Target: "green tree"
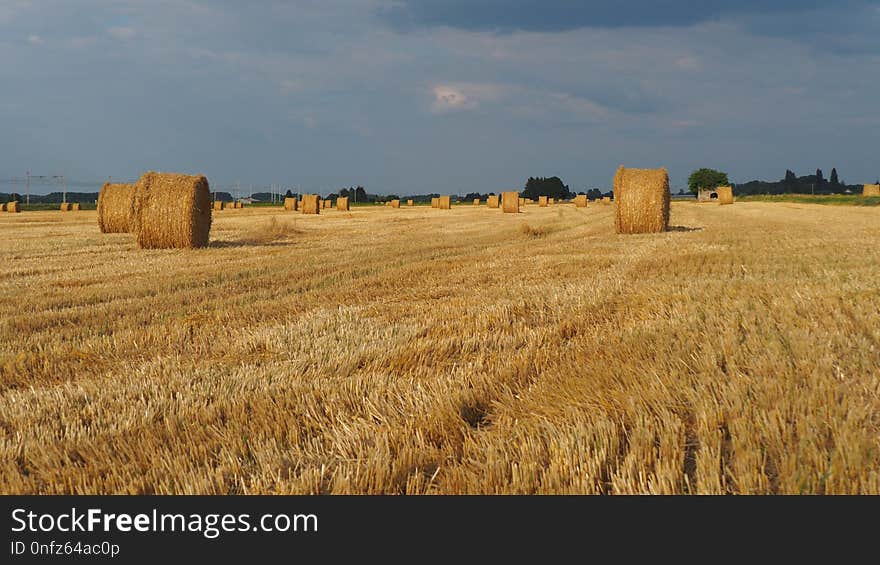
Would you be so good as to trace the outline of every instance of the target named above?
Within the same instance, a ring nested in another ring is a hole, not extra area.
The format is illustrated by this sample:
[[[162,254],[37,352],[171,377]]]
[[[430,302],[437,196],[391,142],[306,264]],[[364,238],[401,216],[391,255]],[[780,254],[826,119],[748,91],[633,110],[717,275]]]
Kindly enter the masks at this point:
[[[700,189],[713,189],[719,186],[726,186],[730,184],[726,173],[712,169],[706,168],[701,168],[691,173],[688,180],[688,187],[690,192],[694,194],[698,193]]]
[[[832,168],[831,174],[830,177],[830,184],[834,186],[838,186],[840,184],[839,181],[838,172],[837,174],[836,168]]]

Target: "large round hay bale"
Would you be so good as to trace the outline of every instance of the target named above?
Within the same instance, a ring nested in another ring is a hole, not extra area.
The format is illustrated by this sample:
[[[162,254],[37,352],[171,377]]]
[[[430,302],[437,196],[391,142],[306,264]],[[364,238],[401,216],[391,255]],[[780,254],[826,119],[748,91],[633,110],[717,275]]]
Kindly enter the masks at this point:
[[[394,199],[390,201],[390,206],[393,208],[399,208],[400,206],[400,200],[398,199]]]
[[[576,207],[580,208],[587,207],[588,203],[588,198],[585,194],[580,194],[575,196],[574,201]]]
[[[11,201],[13,202],[8,202],[6,205],[6,211],[12,213],[21,213],[20,204],[18,201]]]
[[[319,196],[316,194],[307,194],[302,196],[301,207],[301,212],[304,214],[320,214],[321,205]]]
[[[451,197],[448,195],[438,197],[438,208],[447,210],[451,208]]]
[[[487,198],[487,207],[490,208],[496,208],[496,210],[499,206],[499,196],[497,195],[489,195]]]
[[[520,205],[522,200],[519,196],[518,192],[513,191],[509,192],[503,192],[501,195],[501,205],[504,213],[518,213]]]
[[[71,210],[74,211],[79,211],[81,210],[81,206],[80,203],[72,203],[71,206]]]
[[[614,178],[615,222],[616,232],[626,234],[663,232],[668,228],[670,199],[668,174],[665,168],[657,169],[633,169],[620,166]]]
[[[349,197],[339,197],[336,201],[336,207],[338,211],[349,211],[350,207],[349,202]]]
[[[285,198],[283,206],[286,211],[297,211],[297,199],[292,197],[288,198]]]
[[[137,183],[134,198],[134,229],[139,247],[147,249],[166,248],[193,248],[204,247],[208,245],[212,216],[211,196],[208,182],[205,176],[152,172],[144,173]]]
[[[548,197],[546,196],[539,196],[538,203],[540,208],[541,207],[547,207],[548,205]]]
[[[97,206],[97,215],[99,228],[102,233],[130,233],[134,230],[133,219],[133,207],[136,184],[105,183],[99,194]]]
[[[213,206],[212,207],[214,211],[222,211],[224,208],[224,202],[219,200],[217,200],[213,202]]]
[[[435,197],[432,197],[431,200],[431,207],[434,208],[438,208],[439,206],[439,198]]]
[[[718,186],[715,190],[719,204],[720,205],[728,205],[734,203],[733,191],[731,186]]]
[[[474,200],[473,198],[473,206],[479,206],[480,204],[480,200],[479,198],[475,198]]]
[[[863,187],[863,196],[867,196],[880,197],[880,184],[865,184]]]
[[[66,202],[64,202],[60,204],[60,210],[63,211],[70,211],[71,209],[71,204]]]

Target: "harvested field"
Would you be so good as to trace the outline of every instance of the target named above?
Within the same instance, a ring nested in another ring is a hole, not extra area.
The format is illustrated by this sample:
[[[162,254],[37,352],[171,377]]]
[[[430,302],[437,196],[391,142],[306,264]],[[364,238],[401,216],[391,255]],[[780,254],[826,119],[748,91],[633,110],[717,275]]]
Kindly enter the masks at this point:
[[[880,246],[864,244],[880,236],[877,208],[740,201],[725,207],[672,202],[669,232],[620,236],[614,233],[614,206],[527,208],[519,219],[483,207],[457,206],[442,215],[425,207],[353,207],[347,214],[291,215],[278,208],[254,207],[215,216],[207,248],[139,250],[131,234],[100,234],[95,210],[66,215],[57,210],[0,215],[0,322],[0,493],[880,493]],[[374,246],[351,245],[364,238],[383,242]]]

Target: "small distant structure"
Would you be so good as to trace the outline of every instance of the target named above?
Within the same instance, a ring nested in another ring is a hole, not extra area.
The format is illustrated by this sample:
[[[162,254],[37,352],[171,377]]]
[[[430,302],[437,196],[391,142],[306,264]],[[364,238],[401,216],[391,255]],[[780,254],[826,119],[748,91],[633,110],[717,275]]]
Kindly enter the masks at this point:
[[[238,199],[238,202],[240,202],[244,204],[252,204],[256,202],[259,202],[259,200],[251,197],[244,197],[246,198],[242,198]]]
[[[698,190],[698,194],[697,198],[698,202],[706,202],[717,201],[718,197],[717,191],[713,188],[709,189],[702,189],[702,188]]]

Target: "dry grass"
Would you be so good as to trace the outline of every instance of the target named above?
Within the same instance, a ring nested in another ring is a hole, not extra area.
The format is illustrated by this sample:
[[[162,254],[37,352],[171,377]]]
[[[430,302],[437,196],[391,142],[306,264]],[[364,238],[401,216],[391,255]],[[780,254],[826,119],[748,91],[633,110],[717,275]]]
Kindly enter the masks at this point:
[[[256,245],[262,245],[291,240],[295,235],[303,232],[297,228],[295,216],[293,219],[280,219],[275,216],[271,216],[266,220],[256,221],[253,227],[249,227],[242,238],[238,243],[244,243]]]
[[[144,249],[187,248],[205,247],[208,243],[212,219],[212,209],[210,191],[207,179],[203,176],[155,172],[150,171],[141,176],[135,188],[132,211],[134,230],[138,246]]]
[[[0,215],[0,354],[0,493],[880,493],[880,248],[863,244],[880,236],[875,208],[741,202],[724,208],[673,202],[670,232],[621,238],[613,232],[613,207],[528,209],[528,223],[552,230],[538,241],[520,233],[522,223],[480,207],[460,206],[442,215],[417,207],[400,210],[392,222],[381,207],[354,208],[350,213],[296,217],[298,232],[266,246],[242,243],[256,227],[293,220],[279,208],[253,208],[215,218],[211,247],[195,250],[139,251],[132,238],[99,235],[94,210],[73,215],[52,211]],[[382,245],[352,245],[365,239]]]
[[[620,166],[614,177],[615,219],[615,226],[617,233],[626,234],[653,233],[666,231],[669,223],[670,194],[668,176],[665,168],[657,169],[643,169],[627,168]]]

